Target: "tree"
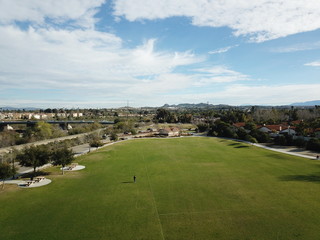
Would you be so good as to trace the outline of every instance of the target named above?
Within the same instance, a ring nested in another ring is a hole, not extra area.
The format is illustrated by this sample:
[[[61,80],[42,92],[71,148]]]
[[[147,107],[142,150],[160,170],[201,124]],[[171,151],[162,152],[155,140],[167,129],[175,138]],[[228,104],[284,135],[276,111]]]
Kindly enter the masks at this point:
[[[172,123],[177,122],[177,118],[175,114],[172,113],[168,110],[163,108],[159,108],[158,110],[157,108],[155,119],[159,121],[161,123],[167,122],[168,123]]]
[[[213,124],[210,127],[210,129],[208,133],[209,136],[215,136],[233,138],[238,138],[238,136],[234,128],[229,124],[223,121],[219,121],[221,120],[217,121]]]
[[[252,143],[257,143],[258,142],[255,138],[250,135],[246,135],[244,140]]]
[[[63,170],[65,166],[71,163],[74,159],[74,155],[72,150],[69,150],[65,145],[63,148],[57,149],[54,151],[52,153],[51,157],[52,163],[54,166],[61,165],[62,167],[62,174],[64,174],[64,172]]]
[[[245,140],[247,138],[248,134],[246,130],[242,128],[238,128],[237,130],[237,134],[239,138],[240,139]]]
[[[182,123],[190,123],[192,122],[192,118],[193,118],[192,114],[184,113],[182,114],[178,117],[178,121]]]
[[[266,133],[263,132],[256,129],[254,131],[253,129],[250,133],[250,135],[256,139],[259,143],[266,143],[270,141],[270,136]]]
[[[209,126],[207,125],[209,124],[203,123],[199,123],[197,126],[197,131],[199,132],[203,132],[207,131]]]
[[[43,122],[38,122],[35,127],[35,135],[37,139],[47,139],[51,138],[52,134],[52,127],[49,123]]]
[[[19,138],[19,134],[14,131],[2,131],[4,132],[0,132],[0,148],[2,147],[6,147],[15,145],[17,141]]]
[[[251,122],[247,122],[244,127],[246,129],[251,131],[256,129],[256,127],[255,123]]]
[[[117,141],[118,139],[118,135],[114,132],[112,132],[110,136],[110,140],[113,141]]]
[[[9,163],[0,163],[0,179],[4,180],[3,181],[2,189],[4,189],[4,183],[5,179],[6,179],[12,176],[16,173],[16,169],[12,167]]]
[[[34,170],[33,175],[34,177],[36,173],[36,168],[41,166],[49,162],[51,156],[51,152],[47,146],[45,145],[36,146],[32,145],[33,146],[27,147],[25,148],[22,153],[18,154],[16,158],[20,163],[21,166],[33,167]]]

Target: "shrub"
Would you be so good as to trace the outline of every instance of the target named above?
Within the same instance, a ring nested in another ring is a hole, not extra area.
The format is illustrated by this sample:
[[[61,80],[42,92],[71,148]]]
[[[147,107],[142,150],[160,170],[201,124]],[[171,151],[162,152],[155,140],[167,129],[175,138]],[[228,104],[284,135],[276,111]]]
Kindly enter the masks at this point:
[[[277,145],[283,145],[281,146],[287,145],[287,142],[286,137],[281,135],[282,136],[278,136],[274,139],[274,143]]]
[[[258,143],[258,142],[255,138],[250,135],[246,135],[244,140],[252,143]]]
[[[320,140],[315,138],[313,138],[309,140],[306,145],[306,149],[316,151],[320,151]]]
[[[110,136],[110,140],[113,141],[117,141],[118,139],[118,135],[114,132],[112,132]]]
[[[298,147],[305,147],[306,145],[306,141],[302,138],[298,138],[294,140],[293,139],[293,144]]]
[[[197,125],[197,132],[206,132],[204,131],[208,130],[208,124],[202,123],[201,123]]]

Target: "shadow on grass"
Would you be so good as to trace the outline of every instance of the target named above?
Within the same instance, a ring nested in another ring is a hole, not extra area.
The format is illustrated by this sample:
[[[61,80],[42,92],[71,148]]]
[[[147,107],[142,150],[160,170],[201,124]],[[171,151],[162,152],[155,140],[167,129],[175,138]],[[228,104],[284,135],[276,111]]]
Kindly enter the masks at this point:
[[[122,182],[120,183],[126,184],[131,183],[135,183],[132,181],[125,181],[127,182]]]
[[[312,174],[308,175],[289,175],[280,177],[280,180],[285,181],[295,181],[312,182],[316,182],[320,183],[320,174]]]
[[[230,143],[232,144],[228,144],[228,146],[237,146],[241,144],[242,143]]]
[[[32,172],[23,174],[21,177],[24,178],[28,178],[40,176],[46,176],[51,174],[48,172],[41,171],[37,171],[35,174]]]
[[[243,145],[241,146],[237,146],[233,148],[249,148],[249,146],[245,146]]]

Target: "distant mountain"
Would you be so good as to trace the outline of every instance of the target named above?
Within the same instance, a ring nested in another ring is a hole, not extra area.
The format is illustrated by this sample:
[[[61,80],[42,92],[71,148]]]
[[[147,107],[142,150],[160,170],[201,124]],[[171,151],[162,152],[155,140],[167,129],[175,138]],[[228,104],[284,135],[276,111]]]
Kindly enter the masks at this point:
[[[300,102],[291,104],[291,106],[309,106],[320,105],[320,100],[316,100],[312,101]]]
[[[7,107],[0,107],[0,110],[8,110],[10,111],[23,110],[23,109],[27,111],[32,111],[39,110],[39,108],[27,107],[17,107],[19,108],[14,107],[10,107],[6,106]]]
[[[186,103],[181,103],[183,104],[172,105],[166,104],[161,107],[164,108],[189,108],[187,109],[196,108],[203,108],[201,109],[210,108],[230,108],[230,106],[229,105],[225,105],[221,104],[220,105],[216,105],[205,103],[192,104]]]

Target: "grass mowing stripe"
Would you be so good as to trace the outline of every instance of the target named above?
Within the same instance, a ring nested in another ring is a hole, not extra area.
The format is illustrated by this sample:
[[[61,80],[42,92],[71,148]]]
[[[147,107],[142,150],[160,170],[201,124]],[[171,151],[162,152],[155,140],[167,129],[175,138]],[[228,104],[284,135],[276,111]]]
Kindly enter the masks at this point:
[[[154,196],[153,189],[151,185],[150,179],[147,166],[144,155],[143,151],[140,151],[142,156],[145,168],[148,181],[148,182],[152,196],[154,208],[155,208],[158,219],[160,230],[161,235],[163,240],[165,240],[163,232],[163,228],[161,222],[158,210]]]
[[[188,212],[180,212],[164,213],[158,215],[162,216],[179,215],[196,214],[212,214],[220,212],[253,212],[257,212],[269,210],[281,210],[281,208],[273,207],[271,207],[269,208],[250,209],[235,209],[237,210],[231,209],[226,209],[211,211],[206,211]]]

